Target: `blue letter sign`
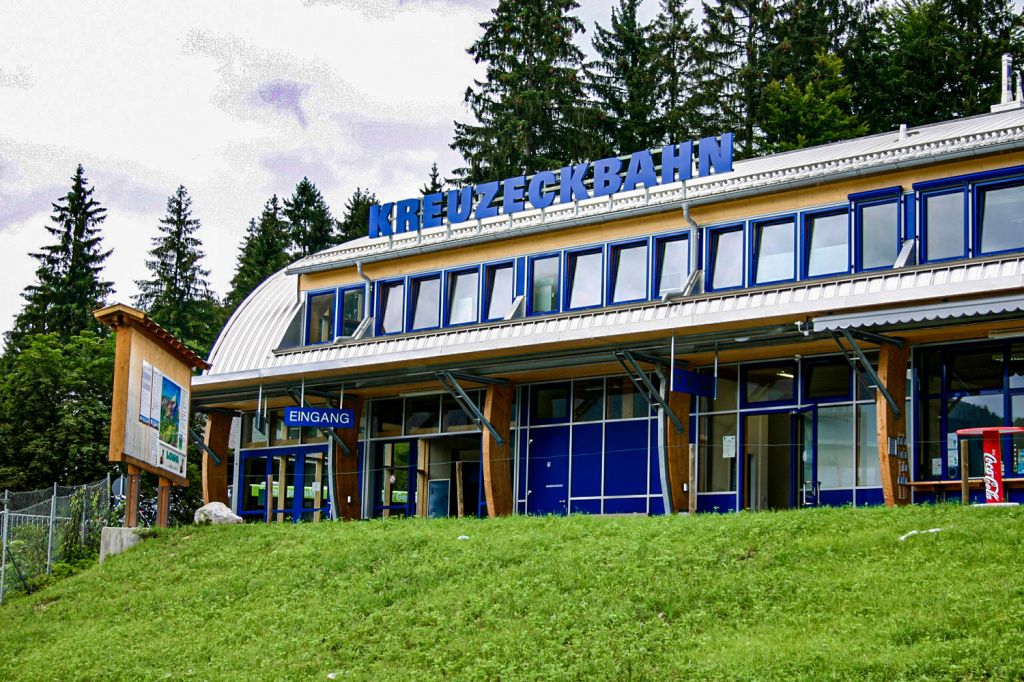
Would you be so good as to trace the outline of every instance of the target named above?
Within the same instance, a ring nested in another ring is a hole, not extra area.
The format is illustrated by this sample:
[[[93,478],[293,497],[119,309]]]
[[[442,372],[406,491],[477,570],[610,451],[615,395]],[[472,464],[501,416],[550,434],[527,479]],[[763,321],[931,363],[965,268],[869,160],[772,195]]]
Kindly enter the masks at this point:
[[[661,173],[658,177],[654,156],[658,151],[644,150],[633,153],[624,172],[621,159],[613,157],[566,166],[557,171],[541,171],[530,177],[520,176],[447,191],[446,197],[436,194],[370,206],[369,237],[375,238],[441,226],[441,202],[447,203],[447,221],[451,226],[473,219],[477,220],[512,214],[531,209],[545,209],[557,199],[563,204],[612,194],[621,190],[630,191],[640,186],[647,188],[679,181],[686,182],[692,178],[695,164],[697,177],[732,172],[733,134],[725,133],[718,138],[712,137],[703,138],[697,143],[691,141],[663,146],[660,151]],[[592,192],[586,188],[588,179],[592,184]]]
[[[285,408],[284,417],[284,423],[288,426],[295,426],[329,428],[354,428],[354,414],[352,410],[315,407],[301,407],[293,406]]]

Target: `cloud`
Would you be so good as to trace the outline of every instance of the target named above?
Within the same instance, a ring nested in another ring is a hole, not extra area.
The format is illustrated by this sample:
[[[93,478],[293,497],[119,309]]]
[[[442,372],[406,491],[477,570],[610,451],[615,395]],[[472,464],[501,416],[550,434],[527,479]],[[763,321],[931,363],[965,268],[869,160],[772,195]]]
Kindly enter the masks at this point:
[[[0,88],[7,88],[27,90],[31,88],[33,84],[33,79],[27,69],[19,67],[10,70],[0,67]]]
[[[307,127],[306,116],[302,108],[302,100],[309,89],[308,85],[289,80],[280,79],[271,81],[258,86],[254,92],[252,98],[256,106],[263,106],[279,110],[286,113],[292,114],[303,128]]]

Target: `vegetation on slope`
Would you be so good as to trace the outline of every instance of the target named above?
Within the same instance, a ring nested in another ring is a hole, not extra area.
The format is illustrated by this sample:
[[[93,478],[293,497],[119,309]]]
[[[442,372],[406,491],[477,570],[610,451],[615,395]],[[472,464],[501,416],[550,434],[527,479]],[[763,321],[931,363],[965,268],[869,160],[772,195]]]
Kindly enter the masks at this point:
[[[1024,677],[1024,570],[1024,510],[921,506],[901,509],[827,509],[725,516],[606,518],[597,517],[379,521],[365,523],[186,528],[165,532],[105,564],[0,609],[0,679],[327,679],[332,672],[336,679],[865,679],[1011,679]],[[943,529],[897,540],[911,529]]]

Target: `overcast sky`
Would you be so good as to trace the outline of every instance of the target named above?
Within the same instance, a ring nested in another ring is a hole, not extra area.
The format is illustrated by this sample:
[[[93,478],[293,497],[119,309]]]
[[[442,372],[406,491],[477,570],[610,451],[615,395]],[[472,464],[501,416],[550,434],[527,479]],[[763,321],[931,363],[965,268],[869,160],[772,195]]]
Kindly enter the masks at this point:
[[[191,193],[215,293],[226,294],[244,229],[270,195],[289,196],[303,175],[316,182],[337,217],[356,186],[369,187],[384,201],[415,195],[435,160],[445,173],[461,161],[449,148],[453,120],[469,120],[462,99],[466,87],[483,72],[466,53],[497,0],[388,0],[184,2],[54,2],[6,0],[0,3],[0,193],[0,333],[9,329],[21,305],[20,291],[34,280],[36,262],[27,255],[49,241],[45,229],[53,202],[68,191],[76,164],[82,163],[98,199],[108,210],[103,232],[106,247],[114,249],[104,274],[116,284],[115,301],[130,303],[137,290],[133,281],[147,277],[144,261],[169,196],[180,183]],[[613,0],[581,0],[588,45],[595,20],[607,25]],[[654,15],[657,0],[646,0],[645,16]]]

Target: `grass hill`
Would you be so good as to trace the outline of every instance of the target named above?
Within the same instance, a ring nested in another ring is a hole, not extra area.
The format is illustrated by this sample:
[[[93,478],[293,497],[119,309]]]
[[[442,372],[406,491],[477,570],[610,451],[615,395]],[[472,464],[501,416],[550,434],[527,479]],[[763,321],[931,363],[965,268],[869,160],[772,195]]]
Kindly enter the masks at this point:
[[[970,509],[950,505],[886,509],[822,509],[772,513],[646,518],[513,518],[497,520],[398,520],[355,523],[187,528],[161,532],[137,548],[32,596],[16,599],[0,608],[0,679],[249,680],[408,679],[1024,679],[1024,509]],[[911,529],[943,529],[898,541]]]

